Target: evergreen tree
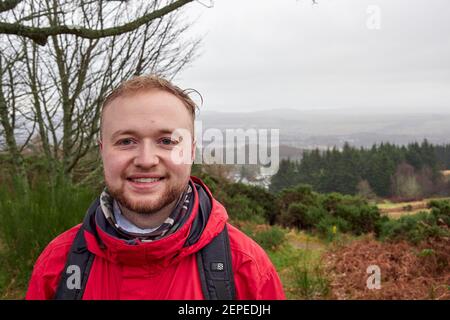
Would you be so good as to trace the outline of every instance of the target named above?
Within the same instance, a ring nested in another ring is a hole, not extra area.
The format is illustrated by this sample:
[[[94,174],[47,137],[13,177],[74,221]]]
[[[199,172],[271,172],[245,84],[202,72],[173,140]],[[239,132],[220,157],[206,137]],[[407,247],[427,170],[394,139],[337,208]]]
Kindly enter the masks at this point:
[[[282,159],[280,163],[278,172],[271,178],[271,182],[269,190],[273,192],[277,192],[285,188],[296,185],[298,180],[298,170],[295,162],[291,162],[289,158],[287,159]]]

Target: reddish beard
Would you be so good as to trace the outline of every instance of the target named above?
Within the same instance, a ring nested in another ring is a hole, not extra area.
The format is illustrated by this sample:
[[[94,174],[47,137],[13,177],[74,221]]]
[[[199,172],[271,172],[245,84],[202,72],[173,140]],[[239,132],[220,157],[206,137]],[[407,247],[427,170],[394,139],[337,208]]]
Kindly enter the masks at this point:
[[[178,200],[181,195],[186,188],[187,182],[182,184],[174,185],[169,185],[162,193],[162,195],[155,199],[151,200],[150,199],[158,195],[155,194],[149,194],[149,200],[133,200],[127,196],[124,190],[124,186],[118,188],[114,188],[106,182],[107,187],[108,191],[113,198],[118,201],[120,205],[136,213],[141,214],[152,214],[158,212],[162,209]]]

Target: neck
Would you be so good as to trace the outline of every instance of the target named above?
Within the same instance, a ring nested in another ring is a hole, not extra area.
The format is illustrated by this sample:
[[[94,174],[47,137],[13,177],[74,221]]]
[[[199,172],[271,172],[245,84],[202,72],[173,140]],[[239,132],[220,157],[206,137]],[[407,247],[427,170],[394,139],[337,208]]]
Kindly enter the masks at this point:
[[[160,210],[151,214],[147,214],[137,213],[123,206],[119,202],[119,206],[123,215],[132,223],[136,226],[142,229],[148,229],[155,228],[161,225],[170,215],[176,204],[178,199],[171,203]]]

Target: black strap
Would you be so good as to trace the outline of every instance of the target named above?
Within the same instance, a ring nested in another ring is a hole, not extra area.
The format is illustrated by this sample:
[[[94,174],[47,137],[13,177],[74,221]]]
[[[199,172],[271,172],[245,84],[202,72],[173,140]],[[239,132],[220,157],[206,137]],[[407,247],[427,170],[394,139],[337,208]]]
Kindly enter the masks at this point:
[[[80,228],[73,243],[64,269],[56,292],[55,299],[60,300],[81,300],[84,292],[91,267],[95,256],[87,249],[84,234],[84,228]]]
[[[231,253],[227,228],[225,224],[225,226],[221,233],[213,239],[210,243],[197,253],[197,262],[201,280],[204,297],[208,300],[231,300],[235,299],[235,293],[234,278],[232,268]]]
[[[69,252],[65,267],[62,273],[55,295],[54,299],[59,300],[81,300],[83,296],[93,261],[95,257],[87,248],[86,241],[84,235],[84,231],[90,228],[91,219],[94,219],[95,211],[99,203],[98,198],[90,207],[85,217],[82,225],[76,235]]]

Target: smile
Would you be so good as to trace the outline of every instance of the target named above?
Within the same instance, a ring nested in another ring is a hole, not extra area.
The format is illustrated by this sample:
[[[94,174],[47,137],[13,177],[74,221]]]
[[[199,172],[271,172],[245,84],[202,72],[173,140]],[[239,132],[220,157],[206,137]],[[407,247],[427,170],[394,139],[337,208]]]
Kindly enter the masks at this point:
[[[155,182],[163,179],[161,178],[137,178],[133,179],[128,179],[134,182],[143,183],[148,183]]]
[[[142,192],[148,192],[159,186],[164,178],[161,177],[157,178],[141,177],[137,177],[135,178],[127,178],[127,180],[133,191],[141,193]]]

